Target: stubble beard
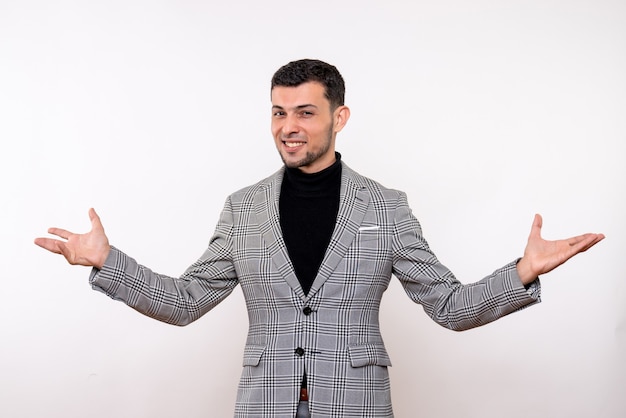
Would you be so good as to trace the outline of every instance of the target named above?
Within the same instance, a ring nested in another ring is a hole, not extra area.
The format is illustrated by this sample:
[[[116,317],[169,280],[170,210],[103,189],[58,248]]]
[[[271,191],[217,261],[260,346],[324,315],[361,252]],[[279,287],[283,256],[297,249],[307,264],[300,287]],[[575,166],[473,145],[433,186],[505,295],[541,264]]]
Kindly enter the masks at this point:
[[[331,145],[333,132],[333,124],[331,123],[328,129],[327,134],[326,140],[322,147],[316,152],[307,152],[305,156],[301,159],[297,161],[293,162],[287,162],[282,153],[280,153],[281,158],[286,167],[291,168],[300,168],[312,165],[315,162],[323,156],[329,151]]]

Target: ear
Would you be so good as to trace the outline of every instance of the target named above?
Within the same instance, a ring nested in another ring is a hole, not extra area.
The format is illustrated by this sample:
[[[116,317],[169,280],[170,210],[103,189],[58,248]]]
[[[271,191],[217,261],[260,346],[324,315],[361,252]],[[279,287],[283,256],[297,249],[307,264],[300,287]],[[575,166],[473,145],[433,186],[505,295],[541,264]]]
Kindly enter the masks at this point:
[[[341,131],[344,127],[348,121],[350,116],[350,109],[346,106],[339,106],[334,112],[334,132],[337,133]]]

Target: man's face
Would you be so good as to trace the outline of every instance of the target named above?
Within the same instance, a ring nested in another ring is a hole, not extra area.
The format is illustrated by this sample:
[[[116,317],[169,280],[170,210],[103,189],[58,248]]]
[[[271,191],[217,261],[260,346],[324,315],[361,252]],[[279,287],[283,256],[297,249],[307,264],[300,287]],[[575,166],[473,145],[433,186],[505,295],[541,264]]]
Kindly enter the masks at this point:
[[[271,127],[276,146],[286,167],[299,168],[306,173],[317,173],[335,162],[335,136],[345,124],[350,111],[343,105],[332,111],[329,100],[324,96],[325,91],[323,85],[317,82],[307,82],[295,87],[276,86],[271,91],[272,111],[272,120]]]

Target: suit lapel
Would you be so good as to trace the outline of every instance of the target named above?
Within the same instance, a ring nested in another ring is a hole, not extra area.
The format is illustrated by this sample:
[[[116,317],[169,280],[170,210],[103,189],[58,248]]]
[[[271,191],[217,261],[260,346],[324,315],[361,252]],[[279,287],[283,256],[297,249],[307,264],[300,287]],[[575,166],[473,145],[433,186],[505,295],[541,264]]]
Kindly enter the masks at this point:
[[[365,215],[369,204],[370,196],[365,187],[354,182],[354,174],[344,163],[342,173],[342,180],[340,194],[340,201],[336,224],[323,260],[317,275],[307,296],[307,299],[312,297],[321,287],[334,271],[339,263],[345,256],[348,249],[354,240]]]
[[[284,169],[282,169],[270,178],[267,186],[258,192],[254,198],[254,211],[261,233],[270,253],[273,264],[283,277],[287,283],[296,293],[300,297],[304,299],[305,295],[295,274],[294,269],[288,254],[281,230],[279,212],[279,202],[280,188],[284,172]]]
[[[370,196],[366,188],[354,181],[354,173],[343,163],[340,196],[340,202],[336,224],[323,260],[317,275],[308,294],[305,295],[297,278],[285,245],[280,224],[279,203],[280,188],[285,169],[282,169],[270,178],[266,186],[257,192],[254,198],[254,211],[261,233],[270,253],[273,264],[296,294],[304,300],[310,299],[321,287],[330,276],[344,257],[357,234],[369,204]]]

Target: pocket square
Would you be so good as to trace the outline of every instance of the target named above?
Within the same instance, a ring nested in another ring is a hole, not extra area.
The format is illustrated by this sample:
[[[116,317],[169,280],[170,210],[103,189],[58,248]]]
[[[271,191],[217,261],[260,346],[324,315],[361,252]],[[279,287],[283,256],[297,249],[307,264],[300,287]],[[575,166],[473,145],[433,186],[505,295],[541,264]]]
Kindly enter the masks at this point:
[[[376,230],[380,229],[380,226],[376,225],[372,226],[363,226],[359,227],[359,231],[367,231]]]

